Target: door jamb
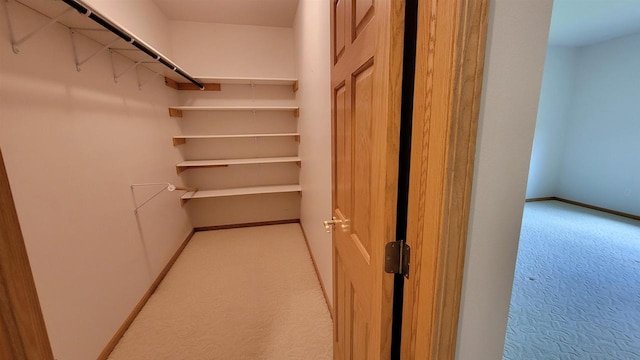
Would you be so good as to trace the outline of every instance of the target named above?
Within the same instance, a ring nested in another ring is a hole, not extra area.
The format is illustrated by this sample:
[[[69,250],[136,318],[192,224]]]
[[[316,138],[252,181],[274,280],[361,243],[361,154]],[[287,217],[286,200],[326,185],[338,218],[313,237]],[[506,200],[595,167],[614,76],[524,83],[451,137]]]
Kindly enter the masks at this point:
[[[25,245],[1,152],[0,150],[0,332],[0,357],[7,356],[12,359],[21,360],[50,360],[54,359],[28,258]]]
[[[403,359],[454,359],[455,353],[471,196],[471,191],[485,52],[488,6],[489,0],[428,0],[419,2],[415,84],[411,161],[409,213],[408,217],[407,242],[412,248],[411,271],[405,287],[401,352]]]

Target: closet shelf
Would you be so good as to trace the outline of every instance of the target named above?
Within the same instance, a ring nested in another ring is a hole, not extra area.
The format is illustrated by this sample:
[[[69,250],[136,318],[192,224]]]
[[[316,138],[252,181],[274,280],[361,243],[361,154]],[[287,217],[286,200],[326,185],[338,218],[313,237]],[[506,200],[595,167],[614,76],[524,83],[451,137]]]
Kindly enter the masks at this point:
[[[299,141],[300,133],[266,133],[262,134],[239,134],[217,135],[182,135],[173,137],[173,145],[176,146],[181,145],[185,143],[187,139],[227,139],[250,138],[261,138],[284,137],[295,137],[295,141]]]
[[[219,77],[199,76],[195,76],[195,78],[203,81],[212,82],[223,84],[245,84],[266,85],[292,85],[298,81],[297,79],[293,78],[268,78],[254,77],[256,78],[248,77]]]
[[[176,164],[176,169],[178,174],[190,168],[217,167],[226,167],[232,165],[243,165],[262,164],[285,163],[295,163],[299,166],[301,166],[301,158],[296,156],[294,157],[283,157],[261,158],[228,159],[216,160],[196,160],[184,161]]]
[[[299,107],[295,106],[170,106],[169,109],[169,115],[172,117],[182,117],[182,112],[185,111],[293,111],[295,117],[299,117]]]
[[[194,77],[203,82],[223,84],[244,85],[280,85],[291,86],[294,92],[298,90],[298,80],[294,78],[266,78],[254,77],[256,78],[248,77],[219,77],[199,76]]]
[[[184,194],[181,198],[184,202],[193,199],[213,198],[220,197],[263,194],[298,192],[301,192],[301,185],[274,185],[270,186],[245,187],[214,190],[205,190],[191,191]]]

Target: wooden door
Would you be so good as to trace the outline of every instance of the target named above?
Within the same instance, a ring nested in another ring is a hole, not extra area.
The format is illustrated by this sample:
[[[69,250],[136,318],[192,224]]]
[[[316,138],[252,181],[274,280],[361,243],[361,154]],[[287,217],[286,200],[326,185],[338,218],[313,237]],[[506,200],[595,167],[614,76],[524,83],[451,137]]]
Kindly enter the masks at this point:
[[[331,74],[332,94],[332,146],[333,174],[332,185],[333,215],[337,220],[333,233],[334,331],[334,359],[388,359],[390,355],[392,309],[393,275],[384,273],[383,252],[385,243],[394,240],[398,167],[398,152],[401,94],[401,77],[404,17],[404,1],[376,0],[333,0],[332,5],[332,70]]]

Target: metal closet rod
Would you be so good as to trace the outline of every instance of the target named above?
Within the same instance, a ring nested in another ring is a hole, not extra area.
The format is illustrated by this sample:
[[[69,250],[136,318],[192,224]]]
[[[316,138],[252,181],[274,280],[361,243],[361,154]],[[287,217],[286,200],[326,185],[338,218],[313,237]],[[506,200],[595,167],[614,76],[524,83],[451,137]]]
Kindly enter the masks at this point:
[[[155,51],[149,48],[135,39],[132,35],[130,35],[116,25],[101,16],[80,1],[74,0],[62,0],[62,1],[76,10],[81,14],[88,17],[106,29],[110,31],[156,60],[200,88],[201,90],[205,89],[204,85],[199,82],[177,66],[167,59],[164,58]]]

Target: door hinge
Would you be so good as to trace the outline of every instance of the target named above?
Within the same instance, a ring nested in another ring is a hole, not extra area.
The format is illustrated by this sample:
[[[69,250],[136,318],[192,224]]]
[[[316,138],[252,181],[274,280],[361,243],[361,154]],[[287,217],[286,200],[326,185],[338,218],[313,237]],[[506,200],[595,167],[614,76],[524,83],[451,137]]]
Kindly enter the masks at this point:
[[[399,274],[408,278],[410,262],[410,246],[402,240],[386,243],[385,250],[385,272],[388,273]]]

